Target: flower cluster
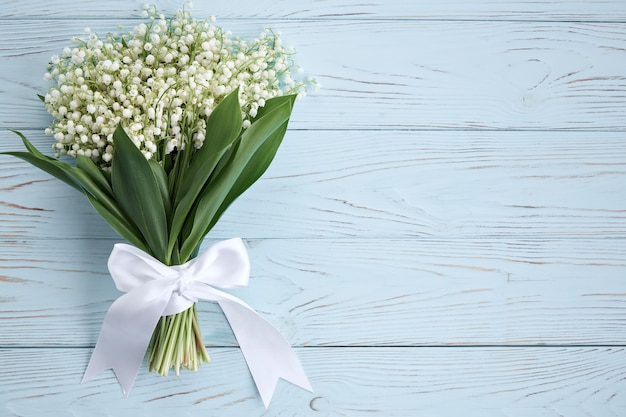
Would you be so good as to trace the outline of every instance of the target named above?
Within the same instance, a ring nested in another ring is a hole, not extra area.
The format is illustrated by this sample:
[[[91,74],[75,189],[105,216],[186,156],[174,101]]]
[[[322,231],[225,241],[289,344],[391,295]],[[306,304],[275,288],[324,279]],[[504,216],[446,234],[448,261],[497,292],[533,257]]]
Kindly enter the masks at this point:
[[[87,155],[100,167],[108,169],[114,153],[113,133],[120,123],[147,159],[161,160],[166,155],[189,144],[200,149],[205,139],[205,121],[217,104],[229,93],[239,87],[244,129],[248,126],[267,99],[285,94],[305,94],[307,88],[314,80],[295,81],[291,71],[300,71],[291,60],[292,50],[283,46],[279,34],[266,29],[253,41],[245,41],[212,24],[215,19],[195,20],[188,11],[181,10],[169,19],[158,13],[155,7],[149,5],[144,12],[145,22],[124,34],[108,34],[103,38],[87,29],[88,40],[74,39],[75,45],[64,49],[61,55],[52,57],[45,79],[56,81],[45,96],[46,109],[56,119],[46,133],[54,136],[56,154]]]

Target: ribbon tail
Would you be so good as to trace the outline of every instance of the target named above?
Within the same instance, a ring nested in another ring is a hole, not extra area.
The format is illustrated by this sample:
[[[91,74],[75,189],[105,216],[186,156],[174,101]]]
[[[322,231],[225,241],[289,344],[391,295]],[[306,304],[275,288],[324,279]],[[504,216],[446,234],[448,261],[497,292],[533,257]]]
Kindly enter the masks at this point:
[[[131,291],[119,297],[111,306],[105,316],[98,340],[82,380],[83,383],[93,378],[107,369],[112,369],[116,376],[126,396],[128,396],[140,367],[155,327],[168,302],[171,291],[163,287],[159,281],[154,281],[145,285],[150,289],[144,288]],[[156,291],[158,297],[146,300],[148,294],[154,296]]]
[[[308,391],[313,392],[312,388],[298,358],[289,343],[276,328],[245,303],[222,292],[225,298],[217,300],[231,326],[266,409],[268,408],[278,381],[281,378]]]

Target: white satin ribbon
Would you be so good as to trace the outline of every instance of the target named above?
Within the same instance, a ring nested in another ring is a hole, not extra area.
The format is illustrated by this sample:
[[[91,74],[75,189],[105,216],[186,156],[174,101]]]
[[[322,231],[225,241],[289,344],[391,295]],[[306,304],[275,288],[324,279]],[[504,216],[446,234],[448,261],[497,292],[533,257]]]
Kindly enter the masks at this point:
[[[141,365],[151,337],[160,317],[179,313],[190,307],[200,299],[218,302],[233,330],[266,409],[269,405],[279,377],[312,392],[311,386],[297,357],[287,342],[277,329],[241,300],[213,287],[231,288],[248,286],[250,264],[246,249],[241,239],[236,238],[216,243],[199,256],[182,265],[168,266],[137,248],[126,244],[116,244],[109,258],[108,267],[117,289],[126,293],[113,302],[105,317],[97,343],[83,378],[83,383],[107,369],[113,370],[125,394],[128,395]]]

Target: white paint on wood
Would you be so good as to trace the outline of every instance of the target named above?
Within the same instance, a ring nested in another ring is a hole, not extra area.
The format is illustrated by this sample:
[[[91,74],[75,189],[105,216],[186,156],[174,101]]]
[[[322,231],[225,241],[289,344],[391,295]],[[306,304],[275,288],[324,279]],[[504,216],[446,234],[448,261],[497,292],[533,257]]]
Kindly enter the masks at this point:
[[[443,19],[506,20],[626,21],[626,6],[622,0],[588,0],[583,3],[573,0],[541,0],[537,1],[519,0],[510,0],[503,2],[496,2],[489,0],[439,0],[435,2],[428,0],[378,0],[365,2],[340,0],[320,0],[312,2],[295,2],[287,0],[260,1],[248,0],[240,0],[235,3],[213,1],[209,2],[195,1],[191,10],[197,16],[215,15],[221,18],[265,18],[338,20],[349,19]],[[18,0],[7,0],[3,6],[2,19],[31,18],[64,19],[68,18],[85,20],[95,17],[124,19],[139,16],[144,1],[112,0],[105,2],[95,0],[84,0],[69,7],[65,3],[39,0],[22,1]],[[160,10],[166,13],[172,13],[182,6],[183,2],[176,0],[164,0],[156,2]]]
[[[142,367],[129,398],[124,398],[119,385],[110,371],[87,383],[79,385],[91,349],[34,349],[26,350],[4,349],[0,358],[4,376],[0,381],[0,401],[4,415],[26,417],[52,416],[148,416],[153,417],[179,415],[192,416],[222,415],[259,416],[364,416],[401,417],[423,415],[443,417],[472,416],[518,416],[623,416],[626,411],[626,353],[623,348],[397,348],[301,348],[296,350],[315,390],[313,394],[281,381],[269,410],[265,411],[237,349],[210,350],[212,363],[202,366],[197,373],[183,372],[180,377],[150,374]]]
[[[292,344],[301,346],[514,345],[546,344],[557,345],[622,345],[626,343],[626,330],[622,323],[626,312],[626,293],[623,280],[626,267],[626,248],[623,240],[593,239],[539,240],[483,239],[479,240],[397,239],[268,239],[247,241],[252,267],[250,287],[230,292],[252,306],[277,327]],[[94,346],[105,312],[119,295],[106,271],[106,261],[115,240],[80,239],[0,243],[0,272],[0,332],[3,346]],[[236,342],[218,307],[208,302],[199,304],[205,343],[217,346],[234,346]]]
[[[214,230],[211,236],[228,238],[238,236],[249,238],[340,237],[392,238],[397,237],[578,237],[626,237],[626,142],[621,132],[413,132],[293,131],[288,133],[275,161],[264,177],[231,206]],[[81,238],[87,236],[114,238],[114,233],[94,212],[87,201],[74,190],[25,163],[2,155],[0,162],[0,234],[7,239],[32,238]],[[0,135],[0,150],[20,150],[24,147],[17,136]],[[44,149],[50,146],[51,139],[32,132],[37,147]]]
[[[216,14],[221,25],[249,38],[268,25],[282,31],[285,41],[298,47],[297,61],[323,84],[319,92],[298,103],[285,144],[267,175],[229,210],[209,238],[246,237],[253,263],[251,287],[235,293],[259,310],[293,343],[317,391],[313,395],[282,382],[270,411],[264,411],[232,335],[218,308],[208,302],[201,305],[202,325],[214,362],[197,373],[163,379],[142,369],[131,397],[125,400],[111,372],[85,385],[79,384],[106,309],[117,296],[104,264],[116,237],[78,194],[25,164],[5,157],[0,157],[0,411],[1,416],[169,416],[173,415],[298,416],[622,416],[626,414],[624,363],[626,163],[625,2],[621,0],[405,1],[244,1],[236,2],[195,2],[197,15]],[[19,139],[2,129],[22,129],[40,146],[50,146],[40,131],[51,122],[35,95],[48,88],[42,77],[47,61],[87,26],[101,32],[136,24],[141,2],[87,0],[80,2],[3,1],[0,29],[0,151],[20,149]],[[159,6],[168,12],[180,7],[180,1],[163,0]]]
[[[299,103],[293,117],[292,129],[516,129],[623,130],[626,117],[626,81],[622,70],[626,65],[626,25],[619,23],[427,21],[358,21],[341,24],[327,20],[284,21],[236,20],[224,26],[245,37],[255,37],[265,25],[281,30],[286,43],[297,45],[297,62],[321,83],[321,90]],[[81,36],[86,25],[99,32],[114,31],[118,23],[114,20],[59,21],[37,20],[5,21],[0,27],[0,57],[5,63],[5,70],[0,78],[0,113],[0,129],[46,128],[50,121],[36,95],[45,92],[49,85],[42,77],[50,57],[61,52],[72,36]]]

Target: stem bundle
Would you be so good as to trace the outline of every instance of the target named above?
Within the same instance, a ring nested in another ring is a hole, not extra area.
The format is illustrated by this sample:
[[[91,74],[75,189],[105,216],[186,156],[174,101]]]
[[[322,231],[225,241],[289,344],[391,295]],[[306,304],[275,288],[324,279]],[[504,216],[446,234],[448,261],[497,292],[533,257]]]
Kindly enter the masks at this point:
[[[203,343],[197,314],[196,303],[193,306],[183,312],[168,316],[161,317],[153,333],[148,350],[148,367],[150,372],[155,371],[164,376],[168,375],[170,369],[173,368],[178,376],[182,367],[195,371],[204,362],[209,362],[210,358]]]

